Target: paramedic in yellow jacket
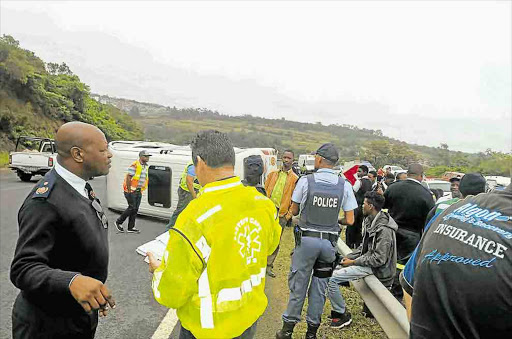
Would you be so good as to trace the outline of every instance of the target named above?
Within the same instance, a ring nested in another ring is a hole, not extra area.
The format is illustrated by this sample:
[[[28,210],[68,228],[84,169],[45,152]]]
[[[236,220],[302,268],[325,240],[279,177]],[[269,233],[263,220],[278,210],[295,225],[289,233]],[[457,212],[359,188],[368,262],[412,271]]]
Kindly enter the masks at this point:
[[[212,130],[199,133],[191,143],[192,155],[196,168],[196,173],[202,188],[200,193],[179,216],[174,227],[170,229],[170,238],[161,262],[148,252],[150,270],[153,274],[152,287],[155,299],[164,306],[176,309],[182,326],[180,338],[253,338],[257,321],[267,307],[267,299],[264,291],[267,256],[275,250],[279,241],[281,230],[276,209],[272,201],[259,193],[254,187],[244,186],[234,172],[235,156],[233,147],[226,134]]]
[[[135,226],[135,221],[141,201],[142,193],[148,186],[148,162],[151,155],[145,150],[139,151],[139,159],[133,162],[127,170],[127,171],[123,185],[124,194],[128,204],[127,208],[119,217],[115,222],[115,226],[118,232],[124,232],[122,225],[126,218],[129,218],[127,230],[128,233],[141,233]]]

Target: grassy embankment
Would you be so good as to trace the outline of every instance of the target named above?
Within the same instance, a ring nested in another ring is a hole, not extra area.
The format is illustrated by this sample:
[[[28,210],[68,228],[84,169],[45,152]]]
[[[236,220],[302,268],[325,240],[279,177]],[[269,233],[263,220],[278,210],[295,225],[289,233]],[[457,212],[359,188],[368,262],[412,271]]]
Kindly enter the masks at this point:
[[[289,292],[287,279],[291,261],[290,254],[294,246],[293,232],[291,228],[286,228],[282,238],[280,250],[277,258],[274,264],[274,272],[278,275],[274,279],[266,277],[266,292],[269,300],[269,304],[259,323],[256,338],[261,339],[275,338],[275,332],[281,328],[281,316],[287,306]],[[362,313],[362,300],[353,287],[342,287],[342,293],[346,301],[348,310],[352,313],[353,323],[345,329],[333,329],[329,327],[329,322],[327,317],[330,313],[330,304],[328,298],[322,316],[322,324],[319,329],[318,334],[318,338],[331,339],[339,338],[350,339],[385,339],[387,337],[375,319],[365,318]],[[303,309],[303,321],[296,326],[293,338],[304,338],[307,327],[305,321],[307,306],[307,299]]]
[[[0,152],[0,168],[6,168],[8,166],[8,162],[9,154],[8,152]]]

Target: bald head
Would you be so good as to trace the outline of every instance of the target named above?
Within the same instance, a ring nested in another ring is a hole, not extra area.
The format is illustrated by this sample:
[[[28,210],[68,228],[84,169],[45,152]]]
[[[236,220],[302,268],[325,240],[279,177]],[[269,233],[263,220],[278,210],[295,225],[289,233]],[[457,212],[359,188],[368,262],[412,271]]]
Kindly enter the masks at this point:
[[[62,157],[66,158],[71,156],[71,149],[74,147],[82,148],[96,138],[105,138],[103,133],[95,126],[85,123],[76,121],[74,122],[69,122],[64,124],[58,129],[55,140],[58,154]]]
[[[91,177],[107,174],[110,166],[110,159],[112,155],[108,150],[108,145],[105,136],[101,130],[95,126],[81,122],[70,122],[61,126],[58,131],[55,138],[58,156],[58,163],[73,173],[87,180]]]
[[[424,174],[423,166],[417,163],[416,163],[408,165],[408,169],[407,176],[410,178],[417,179],[415,180],[422,181],[423,179],[423,172]]]

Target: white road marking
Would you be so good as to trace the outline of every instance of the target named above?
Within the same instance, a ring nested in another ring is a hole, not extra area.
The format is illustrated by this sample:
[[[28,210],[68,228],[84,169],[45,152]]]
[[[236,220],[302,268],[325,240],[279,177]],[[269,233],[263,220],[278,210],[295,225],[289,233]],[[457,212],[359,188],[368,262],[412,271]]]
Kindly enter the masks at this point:
[[[178,318],[176,314],[176,310],[174,309],[170,309],[167,313],[166,315],[151,338],[152,339],[168,339],[172,332],[178,321]]]

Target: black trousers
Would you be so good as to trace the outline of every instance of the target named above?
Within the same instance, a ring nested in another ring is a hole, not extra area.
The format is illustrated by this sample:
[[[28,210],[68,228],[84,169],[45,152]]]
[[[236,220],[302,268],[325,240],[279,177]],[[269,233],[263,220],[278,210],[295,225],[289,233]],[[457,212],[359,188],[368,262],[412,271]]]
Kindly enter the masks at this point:
[[[240,336],[233,338],[234,339],[250,339],[254,338],[255,332],[256,334],[257,320],[256,322],[243,332]],[[188,330],[183,327],[181,327],[179,338],[180,339],[195,339],[194,335]]]
[[[51,315],[41,309],[24,298],[21,293],[17,297],[13,307],[12,318],[12,337],[16,339],[89,339],[94,338],[98,322],[98,313],[94,312],[90,315],[85,313],[67,316],[63,315]]]
[[[135,191],[127,194],[126,191],[124,194],[127,201],[128,205],[127,209],[123,212],[117,220],[117,224],[121,224],[129,217],[128,227],[129,231],[135,227],[135,221],[141,201],[142,193],[139,191]]]
[[[406,264],[416,247],[421,239],[421,233],[405,229],[399,227],[396,232],[397,250],[397,263],[402,265]],[[400,301],[403,297],[403,291],[401,286],[399,282],[399,275],[401,271],[400,269],[397,269],[396,273],[391,290],[391,293]]]
[[[349,248],[353,249],[358,248],[362,240],[362,224],[364,219],[361,206],[357,206],[359,207],[354,210],[354,224],[346,227],[346,243]]]

